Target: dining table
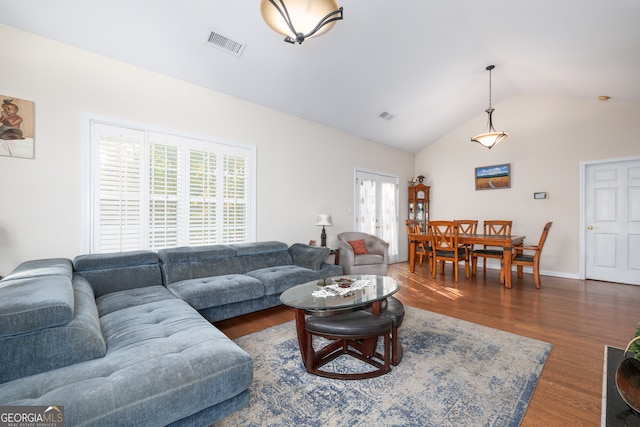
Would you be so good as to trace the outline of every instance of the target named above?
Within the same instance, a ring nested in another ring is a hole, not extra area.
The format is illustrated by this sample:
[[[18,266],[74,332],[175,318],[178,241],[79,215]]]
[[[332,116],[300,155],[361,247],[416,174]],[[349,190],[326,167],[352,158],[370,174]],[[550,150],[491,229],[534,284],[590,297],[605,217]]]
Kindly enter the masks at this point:
[[[522,246],[526,236],[522,235],[512,235],[508,236],[483,234],[474,234],[460,233],[458,236],[458,243],[472,245],[484,245],[503,248],[503,255],[505,272],[504,279],[506,288],[511,288],[511,272],[512,248],[516,246]],[[416,251],[418,243],[430,243],[430,235],[427,233],[410,233],[408,237],[409,239],[409,271],[415,273],[415,265]]]

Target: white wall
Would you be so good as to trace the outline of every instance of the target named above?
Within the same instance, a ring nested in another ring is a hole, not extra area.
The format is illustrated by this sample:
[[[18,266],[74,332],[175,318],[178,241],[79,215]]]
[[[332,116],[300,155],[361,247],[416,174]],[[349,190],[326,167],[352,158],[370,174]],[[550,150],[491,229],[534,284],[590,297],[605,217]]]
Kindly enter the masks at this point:
[[[546,221],[554,221],[542,256],[541,269],[550,274],[578,278],[580,265],[580,163],[584,161],[617,158],[640,155],[640,104],[618,102],[614,99],[605,102],[596,100],[598,93],[591,99],[520,96],[495,105],[494,120],[496,129],[510,133],[510,137],[489,151],[470,141],[470,137],[482,132],[486,124],[486,113],[481,114],[416,155],[416,173],[425,174],[427,184],[431,186],[431,219],[510,219],[514,222],[513,233],[527,235],[526,243],[536,244]],[[510,189],[501,189],[476,191],[474,184],[474,167],[511,163],[512,182]],[[533,192],[547,191],[547,200],[533,200]]]
[[[320,229],[314,225],[317,213],[330,213],[336,226],[327,229],[329,245],[335,241],[336,233],[353,229],[353,181],[356,168],[396,175],[405,183],[413,174],[414,160],[413,155],[286,115],[215,92],[96,55],[5,26],[0,25],[0,40],[12,42],[3,44],[3,63],[0,84],[0,94],[35,101],[35,160],[0,157],[0,275],[5,275],[20,262],[30,259],[56,257],[72,258],[81,253],[82,233],[82,113],[87,112],[228,141],[255,145],[257,149],[257,240],[278,240],[289,243],[319,240]],[[401,185],[400,198],[406,201],[407,190]],[[401,203],[401,219],[406,216],[406,203]],[[400,244],[401,249],[406,257],[406,245]]]

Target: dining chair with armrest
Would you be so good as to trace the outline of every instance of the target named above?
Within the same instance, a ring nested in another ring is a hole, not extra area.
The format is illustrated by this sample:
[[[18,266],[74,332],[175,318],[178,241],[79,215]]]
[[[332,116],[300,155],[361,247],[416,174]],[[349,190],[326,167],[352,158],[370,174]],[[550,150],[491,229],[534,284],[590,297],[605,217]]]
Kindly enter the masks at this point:
[[[446,260],[447,261],[453,262],[454,274],[455,281],[458,282],[459,270],[459,262],[465,262],[465,276],[469,279],[469,259],[466,247],[458,244],[458,228],[455,221],[430,221],[429,225],[431,244],[433,253],[431,266],[432,272],[432,277],[435,278],[437,262],[441,261],[441,273],[443,273]]]
[[[502,270],[503,248],[493,247],[484,245],[482,249],[477,249],[472,251],[471,256],[472,275],[476,276],[478,257],[483,257],[483,270],[486,274],[486,262],[487,258],[499,259],[501,264],[500,281],[503,282],[504,271]],[[512,221],[508,220],[485,220],[483,224],[483,234],[488,235],[511,236]]]
[[[517,265],[517,274],[519,279],[523,279],[523,266],[528,266],[532,267],[534,277],[534,281],[536,288],[540,288],[540,279],[539,266],[541,253],[545,242],[552,224],[552,222],[545,223],[545,225],[538,244],[537,246],[514,246],[514,254],[512,258],[512,265]],[[525,254],[524,251],[533,252],[532,254]],[[511,274],[511,272],[506,272],[507,274]]]

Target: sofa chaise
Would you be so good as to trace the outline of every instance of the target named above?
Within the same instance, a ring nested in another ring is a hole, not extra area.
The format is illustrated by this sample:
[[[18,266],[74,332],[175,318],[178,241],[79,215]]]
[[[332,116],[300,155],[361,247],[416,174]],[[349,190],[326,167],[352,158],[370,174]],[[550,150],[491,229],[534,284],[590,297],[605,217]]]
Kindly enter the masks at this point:
[[[288,246],[279,242],[262,242],[240,245],[221,245],[106,254],[80,255],[72,261],[64,258],[28,261],[20,265],[0,283],[0,406],[63,406],[65,426],[183,426],[207,426],[246,405],[253,376],[253,364],[250,356],[209,322],[277,305],[282,291],[301,282],[341,274],[341,267],[324,263],[328,250],[301,245]]]

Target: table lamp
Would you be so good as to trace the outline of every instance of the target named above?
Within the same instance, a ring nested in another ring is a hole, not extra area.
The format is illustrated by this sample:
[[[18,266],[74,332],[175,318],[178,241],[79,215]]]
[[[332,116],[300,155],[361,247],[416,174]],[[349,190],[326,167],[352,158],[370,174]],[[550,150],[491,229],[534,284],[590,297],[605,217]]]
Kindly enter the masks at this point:
[[[327,237],[326,233],[325,226],[332,226],[331,217],[330,215],[326,214],[319,214],[317,217],[316,225],[318,226],[322,226],[321,239],[321,245],[322,247],[326,247],[326,237]]]

